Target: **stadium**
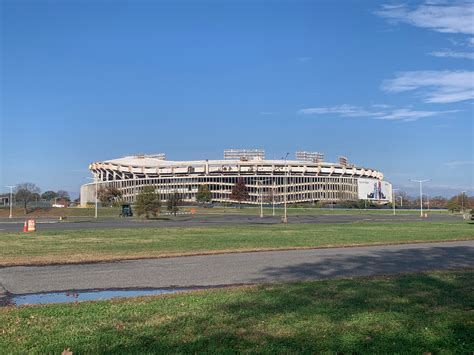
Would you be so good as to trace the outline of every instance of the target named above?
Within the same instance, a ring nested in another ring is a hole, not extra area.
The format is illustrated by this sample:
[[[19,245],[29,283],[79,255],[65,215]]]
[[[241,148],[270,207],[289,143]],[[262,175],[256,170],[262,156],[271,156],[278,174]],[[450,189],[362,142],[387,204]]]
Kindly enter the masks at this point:
[[[81,186],[81,205],[94,202],[96,189],[111,186],[118,188],[122,193],[123,202],[133,203],[141,188],[148,185],[155,186],[162,200],[166,200],[171,194],[178,192],[184,202],[195,202],[196,193],[201,185],[207,185],[212,194],[212,201],[218,203],[232,203],[231,190],[239,179],[243,179],[249,193],[249,199],[243,203],[252,204],[283,204],[286,196],[287,203],[336,203],[340,201],[368,200],[383,204],[391,201],[392,191],[391,184],[383,180],[383,174],[379,171],[350,164],[346,157],[339,157],[338,163],[325,162],[323,154],[316,152],[297,151],[294,159],[288,159],[288,154],[284,159],[274,160],[265,159],[265,152],[261,150],[230,149],[224,151],[224,159],[217,160],[171,161],[163,154],[129,156],[90,164],[89,169],[93,175],[95,181]]]

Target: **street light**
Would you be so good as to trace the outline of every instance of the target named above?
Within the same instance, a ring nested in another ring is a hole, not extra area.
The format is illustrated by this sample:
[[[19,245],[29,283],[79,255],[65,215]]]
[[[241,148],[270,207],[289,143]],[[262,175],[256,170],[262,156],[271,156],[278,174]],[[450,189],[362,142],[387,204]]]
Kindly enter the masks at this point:
[[[259,180],[255,181],[260,185],[260,218],[263,218],[263,183],[269,181],[271,181],[271,179],[268,179],[264,180]]]
[[[272,181],[272,179],[268,179],[262,180],[257,179],[253,180],[257,183],[257,186],[260,185],[260,189],[259,187],[260,193],[260,218],[263,218],[263,182]]]
[[[392,199],[393,211],[393,215],[396,215],[396,199],[394,190],[395,191],[399,189],[393,189],[393,185],[392,187]]]
[[[99,218],[98,217],[98,180],[96,175],[94,175],[94,178],[88,177],[86,177],[87,179],[94,180],[95,184],[95,219]]]
[[[272,216],[275,216],[275,192],[276,182],[274,179],[273,183],[272,192]]]
[[[11,186],[7,186],[5,187],[10,188],[10,198],[9,202],[10,207],[9,216],[10,220],[12,217],[12,210],[13,194],[13,187],[14,189],[15,185],[9,185]]]
[[[288,177],[287,158],[289,154],[288,152],[287,152],[284,159],[285,163],[285,180],[284,207],[284,212],[283,223],[287,223],[288,222],[287,215],[287,201],[288,183]]]
[[[423,182],[427,182],[431,180],[432,179],[418,180],[411,179],[409,180],[413,182],[417,182],[419,183],[420,191],[420,217],[423,217],[423,208],[422,191],[422,184]]]
[[[468,191],[461,191],[461,202],[462,207],[461,209],[463,214],[464,212],[464,194]]]

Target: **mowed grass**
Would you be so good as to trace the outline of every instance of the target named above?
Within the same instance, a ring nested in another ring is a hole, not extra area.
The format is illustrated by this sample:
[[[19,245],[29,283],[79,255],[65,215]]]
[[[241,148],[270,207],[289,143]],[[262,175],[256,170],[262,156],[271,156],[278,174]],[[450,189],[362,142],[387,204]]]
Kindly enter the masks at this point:
[[[41,207],[42,208],[29,207],[27,215],[25,213],[23,208],[15,207],[13,210],[13,217],[18,218],[48,218],[71,217],[94,218],[95,210],[93,207],[83,208],[78,207],[72,208],[59,208],[47,207],[49,208]],[[119,218],[120,208],[110,207],[112,208],[99,208],[99,214],[101,218],[112,218],[114,217]],[[9,214],[9,208],[3,206],[0,210],[0,218],[8,218]]]
[[[55,231],[45,231],[32,234],[16,233],[0,233],[0,265],[59,263],[66,263],[134,258],[155,257],[212,253],[301,248],[327,247],[431,241],[474,239],[474,225],[460,221],[452,222],[425,222],[387,223],[357,222],[349,224],[328,224],[246,225],[196,227],[149,228]]]
[[[95,208],[91,207],[85,208],[78,207],[70,208],[30,208],[29,212],[25,214],[23,208],[15,207],[13,211],[13,216],[17,218],[57,218],[62,217],[93,218],[95,214]],[[327,208],[305,207],[289,207],[287,210],[288,215],[350,215],[354,214],[361,215],[390,215],[393,213],[392,209],[343,209],[337,208],[333,209]],[[246,206],[242,208],[225,207],[204,208],[197,206],[192,207],[186,206],[180,208],[181,212],[194,213],[198,215],[204,214],[205,215],[211,214],[224,215],[232,214],[245,215],[254,215],[256,216],[260,214],[260,207]],[[99,207],[98,212],[99,218],[119,218],[122,209],[115,207]],[[397,209],[395,213],[406,215],[415,215],[419,214],[419,209],[408,209],[410,210]],[[8,218],[9,214],[9,207],[0,207],[0,218]],[[446,210],[425,210],[425,213],[432,214],[451,214]],[[275,210],[275,216],[281,216],[285,213],[283,207],[279,206]],[[264,213],[267,217],[272,215],[272,207],[264,207]],[[140,219],[136,215],[132,219]],[[165,207],[161,212],[167,212]]]
[[[317,353],[323,352],[344,353],[434,353],[472,353],[474,346],[473,298],[474,274],[473,270],[463,270],[387,277],[361,278],[232,288],[194,292],[189,294],[79,303],[21,307],[7,307],[0,310],[0,354],[46,353],[57,354],[68,348],[75,354],[86,353],[155,354],[174,353]]]
[[[294,207],[290,206],[287,210],[287,214],[291,216],[308,215],[393,215],[393,210],[389,208],[381,209],[356,209],[334,208],[301,207]],[[202,208],[194,208],[194,209],[197,214],[237,214],[254,215],[256,216],[260,214],[260,207],[253,207],[245,206],[244,208],[226,207]],[[400,209],[396,208],[396,213],[400,215],[420,215],[420,209]],[[424,213],[437,215],[441,214],[452,215],[452,213],[445,209],[427,210],[425,208]],[[284,209],[282,206],[278,206],[275,210],[275,216],[284,216]],[[271,216],[273,211],[271,207],[263,207],[264,215]],[[182,208],[186,211],[190,211],[192,208]]]

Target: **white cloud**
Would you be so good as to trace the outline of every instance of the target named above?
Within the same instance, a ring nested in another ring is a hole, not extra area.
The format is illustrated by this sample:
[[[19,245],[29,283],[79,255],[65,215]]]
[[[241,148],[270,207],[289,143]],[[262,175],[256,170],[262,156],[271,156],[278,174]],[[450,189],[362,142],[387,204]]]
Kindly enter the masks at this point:
[[[446,57],[455,58],[470,59],[474,59],[474,52],[457,52],[449,50],[445,50],[447,51],[439,51],[431,52],[430,55],[437,57]]]
[[[303,63],[307,63],[311,61],[312,59],[312,57],[298,57],[297,60],[298,62]]]
[[[419,90],[425,98],[424,102],[431,103],[450,103],[474,99],[474,71],[413,71],[400,73],[393,79],[384,81],[382,87],[385,91],[392,92],[399,92]]]
[[[409,122],[419,120],[417,119],[432,117],[446,114],[451,113],[459,112],[459,110],[441,111],[423,111],[407,109],[397,109],[392,111],[392,112],[380,117],[376,117],[375,119],[386,120],[402,120],[405,122]]]
[[[362,107],[347,105],[341,105],[339,106],[327,107],[305,108],[298,111],[299,114],[311,115],[314,114],[336,114],[345,117],[350,117],[377,116],[383,114],[383,112],[371,112],[361,108]]]
[[[474,14],[474,3],[471,1],[464,1],[452,4],[426,2],[416,8],[411,8],[406,5],[384,5],[381,10],[375,12],[380,16],[384,17],[396,23],[401,22],[407,23],[419,27],[431,29],[443,33],[451,33],[474,34],[474,26],[473,22]]]
[[[391,105],[383,104],[375,104],[371,105],[371,107],[378,108],[386,109],[391,107]]]
[[[452,162],[447,162],[443,164],[450,167],[466,166],[473,165],[474,165],[474,161],[450,161]]]
[[[407,108],[374,111],[368,110],[358,106],[344,105],[339,105],[341,106],[305,108],[298,111],[299,114],[306,115],[335,115],[341,117],[367,117],[379,120],[399,120],[405,122],[412,122],[422,118],[425,118],[443,115],[451,113],[459,112],[459,110],[441,111],[430,111],[414,110]],[[385,105],[372,105],[372,107],[377,106],[384,106],[387,108],[391,106]]]

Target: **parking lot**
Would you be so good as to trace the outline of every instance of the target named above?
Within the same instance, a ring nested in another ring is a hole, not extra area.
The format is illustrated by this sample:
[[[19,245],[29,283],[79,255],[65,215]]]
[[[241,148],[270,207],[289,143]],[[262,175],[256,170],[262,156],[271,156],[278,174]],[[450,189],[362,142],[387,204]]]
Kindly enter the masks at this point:
[[[138,228],[149,227],[153,228],[160,227],[188,227],[218,225],[232,225],[249,224],[247,225],[276,224],[281,223],[281,218],[278,216],[265,216],[261,218],[257,215],[245,215],[247,214],[233,215],[230,214],[226,215],[191,215],[172,217],[174,216],[162,216],[156,219],[143,220],[139,219],[128,219],[100,218],[96,220],[92,218],[71,218],[64,221],[54,218],[36,218],[37,230],[61,230],[105,228]],[[288,220],[290,224],[309,223],[347,223],[360,222],[398,223],[418,221],[427,222],[458,221],[462,218],[458,215],[442,214],[432,214],[425,218],[420,218],[418,214],[401,214],[397,215],[383,214],[374,214],[355,212],[354,214],[302,215],[295,215],[289,216]],[[26,220],[25,218],[17,218],[13,219],[3,218],[0,221],[0,232],[9,232],[22,231],[23,225]]]

